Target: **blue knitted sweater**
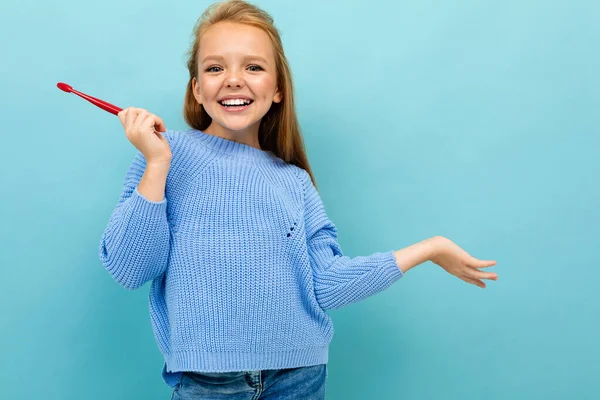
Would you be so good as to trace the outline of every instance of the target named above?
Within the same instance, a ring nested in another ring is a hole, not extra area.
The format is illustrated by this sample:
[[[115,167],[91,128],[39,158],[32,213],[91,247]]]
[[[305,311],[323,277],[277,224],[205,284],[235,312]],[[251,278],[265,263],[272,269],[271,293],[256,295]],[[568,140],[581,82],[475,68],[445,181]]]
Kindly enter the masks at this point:
[[[175,387],[183,371],[218,372],[290,368],[328,363],[328,347],[334,333],[332,321],[327,311],[358,301],[383,290],[403,276],[392,250],[351,258],[343,254],[337,239],[337,229],[327,216],[321,199],[306,171],[277,157],[274,153],[190,128],[185,131],[168,130],[163,134],[171,145],[172,158],[163,201],[154,202],[143,196],[136,190],[146,167],[144,156],[138,151],[127,171],[121,195],[101,239],[99,254],[102,263],[114,280],[127,289],[137,289],[150,280],[149,310],[155,338],[165,361],[161,375],[168,386]]]

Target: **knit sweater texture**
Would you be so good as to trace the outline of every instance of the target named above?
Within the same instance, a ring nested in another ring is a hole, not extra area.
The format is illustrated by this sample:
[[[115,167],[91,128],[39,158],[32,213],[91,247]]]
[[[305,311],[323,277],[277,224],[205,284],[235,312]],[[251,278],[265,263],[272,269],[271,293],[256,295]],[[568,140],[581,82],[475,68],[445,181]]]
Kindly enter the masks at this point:
[[[353,258],[343,255],[335,226],[326,214],[323,202],[306,171],[277,157],[274,153],[194,129],[184,131],[168,130],[163,133],[171,148],[172,156],[163,201],[151,201],[139,193],[138,186],[146,167],[145,157],[138,151],[127,170],[121,194],[100,241],[99,256],[105,268],[117,283],[128,289],[136,289],[150,281],[149,312],[154,335],[164,359],[162,377],[168,386],[176,387],[183,371],[204,372],[223,372],[291,368],[328,363],[328,346],[334,334],[332,320],[327,311],[364,299],[388,287],[404,275],[396,262],[393,250]]]

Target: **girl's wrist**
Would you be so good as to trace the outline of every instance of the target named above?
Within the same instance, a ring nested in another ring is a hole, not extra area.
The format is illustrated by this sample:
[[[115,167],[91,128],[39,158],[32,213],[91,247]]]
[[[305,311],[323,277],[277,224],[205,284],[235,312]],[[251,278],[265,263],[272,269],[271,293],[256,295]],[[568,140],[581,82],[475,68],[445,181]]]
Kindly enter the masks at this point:
[[[403,273],[405,273],[414,267],[432,259],[437,251],[438,236],[429,238],[402,249],[394,251],[394,255],[397,264]]]

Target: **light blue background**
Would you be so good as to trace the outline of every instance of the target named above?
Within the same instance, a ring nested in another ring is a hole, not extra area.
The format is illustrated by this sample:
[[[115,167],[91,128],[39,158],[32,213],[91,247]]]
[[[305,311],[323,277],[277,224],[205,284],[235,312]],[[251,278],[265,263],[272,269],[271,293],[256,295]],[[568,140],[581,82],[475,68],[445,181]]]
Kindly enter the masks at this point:
[[[327,385],[327,400],[378,399],[591,399],[600,397],[598,269],[600,265],[599,191],[600,6],[597,1],[285,1],[257,1],[276,19],[293,72],[298,112],[310,160],[329,215],[339,229],[341,246],[349,257],[399,249],[435,235],[447,236],[478,259],[496,259],[499,279],[484,290],[456,278],[429,261],[413,269],[388,290],[331,313],[335,323]],[[187,129],[182,116],[183,95],[188,76],[184,65],[193,25],[209,2],[107,1],[102,2],[13,0],[0,5],[2,47],[0,104],[2,113],[0,239],[1,262],[0,399],[169,399],[171,392],[159,376],[163,362],[151,330],[147,301],[149,284],[134,292],[116,285],[98,259],[98,243],[119,195],[125,172],[135,153],[117,118],[74,95],[56,89],[61,80],[84,92],[117,105],[143,107],[161,116],[171,129]]]

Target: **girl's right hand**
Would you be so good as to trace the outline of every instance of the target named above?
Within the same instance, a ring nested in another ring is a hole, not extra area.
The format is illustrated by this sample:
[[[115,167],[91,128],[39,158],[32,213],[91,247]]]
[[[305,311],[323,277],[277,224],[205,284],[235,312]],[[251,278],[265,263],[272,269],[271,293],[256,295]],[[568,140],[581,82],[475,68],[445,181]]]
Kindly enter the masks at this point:
[[[129,107],[124,109],[117,114],[125,130],[127,139],[144,155],[147,164],[153,163],[160,164],[170,164],[172,156],[171,150],[167,140],[163,135],[157,132],[166,132],[166,128],[162,119],[156,115],[150,113],[145,109]]]

